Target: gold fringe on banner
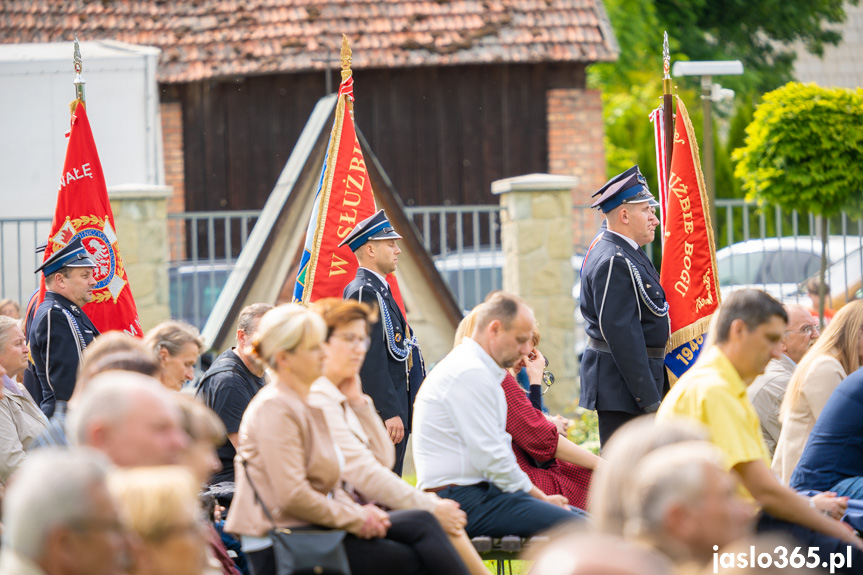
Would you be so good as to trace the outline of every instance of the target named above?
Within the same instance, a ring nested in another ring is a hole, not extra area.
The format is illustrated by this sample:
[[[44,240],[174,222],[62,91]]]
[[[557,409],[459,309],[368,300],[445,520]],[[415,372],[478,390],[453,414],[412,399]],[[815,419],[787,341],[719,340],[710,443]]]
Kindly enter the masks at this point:
[[[677,120],[682,123],[685,130],[696,175],[710,254],[711,269],[705,275],[708,281],[712,282],[712,290],[715,294],[717,299],[717,305],[721,304],[721,296],[719,290],[714,233],[710,216],[710,208],[703,173],[701,167],[699,148],[688,112],[681,98],[676,96],[678,105],[677,110]],[[711,314],[700,318],[694,322],[672,333],[666,348],[666,353],[670,353],[674,350],[706,334],[713,314]],[[667,368],[671,386],[676,383],[677,377]],[[699,354],[703,353],[706,341],[703,340],[699,347]]]
[[[326,157],[327,165],[320,196],[317,201],[319,207],[317,216],[316,229],[311,256],[307,266],[307,279],[303,294],[302,304],[308,306],[312,295],[316,271],[329,203],[333,185],[333,173],[337,164],[346,105],[350,113],[352,109],[352,104],[348,95],[340,95],[335,112],[334,123],[330,138]],[[350,78],[352,74],[350,67],[352,62],[352,53],[348,44],[347,36],[343,35],[343,39],[340,58],[342,82]]]
[[[693,340],[699,336],[704,335],[712,317],[712,314],[701,318],[694,323],[687,326],[673,333],[670,338],[666,348],[666,353],[669,353],[681,346]]]
[[[714,235],[710,213],[709,199],[708,199],[704,177],[701,166],[699,149],[692,124],[685,106],[681,98],[677,95],[678,105],[678,114],[681,118],[686,129],[689,144],[692,156],[693,163],[696,168],[696,176],[698,180],[699,191],[710,250],[712,273],[718,304],[721,304],[721,296],[719,290],[718,277],[718,273],[716,261],[716,251]]]

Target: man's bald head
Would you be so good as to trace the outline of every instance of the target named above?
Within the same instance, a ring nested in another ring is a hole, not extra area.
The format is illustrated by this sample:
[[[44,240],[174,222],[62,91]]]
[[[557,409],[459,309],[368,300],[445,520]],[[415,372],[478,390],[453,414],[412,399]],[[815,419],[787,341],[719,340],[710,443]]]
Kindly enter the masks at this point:
[[[806,352],[820,335],[817,319],[813,317],[810,311],[803,306],[795,304],[785,304],[785,309],[788,316],[788,325],[781,346],[781,352],[798,364]]]
[[[117,466],[151,466],[177,463],[188,439],[180,424],[180,410],[171,394],[154,378],[136,373],[120,371],[110,371],[98,375],[89,382],[85,392],[72,414],[71,434],[80,445],[87,445],[104,452]]]

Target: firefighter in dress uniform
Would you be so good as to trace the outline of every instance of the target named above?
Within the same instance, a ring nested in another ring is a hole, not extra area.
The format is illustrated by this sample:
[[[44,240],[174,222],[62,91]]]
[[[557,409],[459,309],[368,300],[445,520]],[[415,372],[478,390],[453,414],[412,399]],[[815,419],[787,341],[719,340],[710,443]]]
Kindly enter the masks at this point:
[[[42,390],[41,408],[48,417],[54,415],[56,409],[65,414],[65,405],[73,393],[83,352],[99,332],[81,308],[93,298],[93,289],[96,284],[93,271],[96,266],[79,239],[75,239],[54,254],[35,271],[43,271],[46,287],[45,298],[36,310],[28,336],[32,363],[30,367]]]
[[[655,412],[670,387],[664,365],[665,350],[670,332],[667,304],[658,273],[641,247],[654,240],[654,231],[659,222],[654,212],[659,205],[652,196],[637,165],[606,183],[594,196],[600,196],[590,207],[598,208],[605,214],[606,226],[593,241],[583,263],[580,306],[585,321],[588,341],[581,364],[581,407],[597,411],[601,446],[624,423],[643,414]]]
[[[359,265],[355,279],[344,289],[344,299],[356,299],[379,309],[379,321],[371,326],[369,347],[360,372],[363,391],[370,396],[386,426],[389,437],[395,445],[396,459],[393,471],[401,475],[411,423],[414,399],[425,374],[421,350],[392,294],[385,277],[396,270],[400,250],[396,242],[402,237],[393,229],[384,212],[380,211],[356,225],[340,244],[349,246],[357,258]]]

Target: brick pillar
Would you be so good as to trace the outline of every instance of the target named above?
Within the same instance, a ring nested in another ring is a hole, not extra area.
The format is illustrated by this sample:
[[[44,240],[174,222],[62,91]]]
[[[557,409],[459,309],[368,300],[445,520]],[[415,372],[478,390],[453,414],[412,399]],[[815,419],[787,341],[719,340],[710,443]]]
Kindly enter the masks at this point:
[[[182,104],[178,102],[166,102],[160,104],[160,116],[161,114],[166,185],[174,189],[167,201],[166,209],[168,213],[185,213],[185,194],[184,151],[182,113]],[[171,261],[180,261],[186,259],[185,250],[185,235],[184,222],[176,220],[169,222],[169,252]]]
[[[572,210],[572,191],[579,181],[573,177],[542,174],[532,174],[497,181],[492,183],[492,193],[500,195],[501,213],[501,241],[504,252],[503,289],[523,297],[533,308],[541,334],[540,348],[549,361],[549,369],[555,376],[555,383],[544,399],[552,413],[563,413],[578,395],[577,377],[577,360],[574,354],[575,308],[572,293],[575,276],[571,261],[572,253],[570,214]]]
[[[171,196],[171,188],[167,186],[136,184],[109,187],[108,193],[115,221],[120,250],[139,315],[141,325],[145,331],[162,321],[170,319],[166,204]]]
[[[604,131],[601,96],[598,90],[569,89],[552,89],[547,91],[549,168],[550,173],[578,177],[578,183],[572,191],[572,219],[573,241],[576,251],[584,253],[599,226],[601,218],[595,211],[579,207],[592,203],[591,195],[607,181],[604,145]]]

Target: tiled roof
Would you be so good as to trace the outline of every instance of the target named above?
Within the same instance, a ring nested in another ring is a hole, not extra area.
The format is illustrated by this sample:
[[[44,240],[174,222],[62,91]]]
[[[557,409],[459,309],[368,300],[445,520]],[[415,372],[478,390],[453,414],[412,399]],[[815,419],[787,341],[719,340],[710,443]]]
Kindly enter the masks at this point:
[[[353,68],[403,67],[556,61],[589,63],[616,59],[618,49],[601,0],[347,0],[337,1],[315,0],[1,0],[0,5],[0,43],[70,41],[75,32],[82,41],[109,39],[161,48],[159,80],[163,82],[186,82],[216,77],[311,70],[337,67],[342,32],[347,35],[353,50]]]

